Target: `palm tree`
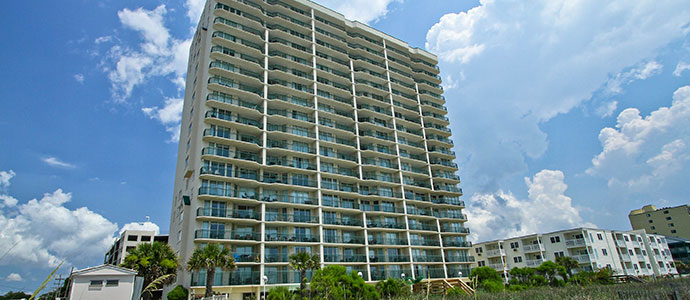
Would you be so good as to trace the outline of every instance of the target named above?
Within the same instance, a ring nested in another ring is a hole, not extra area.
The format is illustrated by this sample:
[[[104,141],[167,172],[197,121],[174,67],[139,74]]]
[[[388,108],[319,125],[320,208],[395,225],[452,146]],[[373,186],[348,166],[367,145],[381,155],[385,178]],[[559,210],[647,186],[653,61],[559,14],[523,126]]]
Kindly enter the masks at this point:
[[[190,271],[199,271],[205,268],[206,272],[205,297],[209,297],[212,296],[212,286],[216,268],[229,271],[236,269],[236,265],[230,249],[225,247],[221,248],[218,244],[211,243],[204,247],[195,249],[187,264],[187,269]]]
[[[571,257],[565,256],[560,257],[556,258],[556,263],[564,267],[565,268],[568,275],[568,278],[572,277],[572,270],[578,268],[579,264],[577,260],[576,260]]]
[[[306,273],[310,270],[319,269],[320,265],[320,259],[318,255],[311,255],[305,252],[298,252],[289,256],[289,265],[291,268],[300,272],[300,296],[304,299],[304,291],[306,287]]]
[[[164,280],[159,280],[158,284],[169,284],[175,281],[176,272],[179,265],[179,259],[174,250],[168,244],[155,241],[151,244],[147,243],[140,244],[135,248],[129,250],[121,266],[136,270],[139,276],[144,278],[144,282],[143,286],[148,286],[157,279],[164,277]],[[144,293],[144,299],[151,299],[151,293]]]

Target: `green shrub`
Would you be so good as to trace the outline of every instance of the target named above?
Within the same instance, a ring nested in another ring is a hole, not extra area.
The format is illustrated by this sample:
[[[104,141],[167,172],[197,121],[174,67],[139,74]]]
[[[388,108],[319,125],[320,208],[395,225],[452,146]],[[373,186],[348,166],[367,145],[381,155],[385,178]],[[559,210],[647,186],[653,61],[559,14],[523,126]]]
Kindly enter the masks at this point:
[[[167,299],[170,300],[186,300],[188,296],[188,290],[181,285],[178,285],[170,291],[167,295]]]
[[[392,278],[385,279],[387,280],[379,281],[376,285],[376,289],[381,296],[382,297],[389,299],[393,297],[406,296],[410,294],[410,289],[404,281],[400,279]]]
[[[508,291],[519,292],[519,291],[523,291],[529,288],[528,287],[528,286],[520,284],[512,284],[507,287]]]
[[[532,285],[535,286],[542,286],[547,285],[548,282],[544,276],[540,275],[534,275],[532,278]]]
[[[348,299],[377,300],[381,298],[373,285],[366,284],[363,278],[359,276],[353,271],[348,275],[345,267],[337,265],[330,265],[322,269],[316,271],[313,276],[310,283],[311,295],[310,299]]]
[[[501,281],[491,280],[485,280],[480,282],[480,288],[488,292],[499,292],[503,290],[504,286],[502,282]]]
[[[463,289],[458,286],[454,286],[446,291],[447,296],[451,297],[452,298],[457,298],[465,296],[467,296],[467,294]]]
[[[267,296],[267,300],[292,300],[297,298],[297,295],[291,291],[286,287],[282,286],[278,287],[277,287],[270,290]]]

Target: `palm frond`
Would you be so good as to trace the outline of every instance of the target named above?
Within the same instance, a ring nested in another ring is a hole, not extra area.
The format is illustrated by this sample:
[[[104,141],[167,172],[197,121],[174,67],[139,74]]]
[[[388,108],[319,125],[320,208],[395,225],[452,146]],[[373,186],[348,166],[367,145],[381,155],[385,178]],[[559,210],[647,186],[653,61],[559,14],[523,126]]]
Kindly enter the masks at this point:
[[[161,285],[170,278],[175,276],[175,274],[167,274],[157,278],[147,285],[142,292],[142,294],[149,293],[150,293],[154,290],[158,289],[160,285]]]
[[[48,283],[52,281],[54,276],[57,271],[62,265],[64,262],[63,260],[49,275],[33,293],[29,299],[30,300],[32,300],[46,287]]]

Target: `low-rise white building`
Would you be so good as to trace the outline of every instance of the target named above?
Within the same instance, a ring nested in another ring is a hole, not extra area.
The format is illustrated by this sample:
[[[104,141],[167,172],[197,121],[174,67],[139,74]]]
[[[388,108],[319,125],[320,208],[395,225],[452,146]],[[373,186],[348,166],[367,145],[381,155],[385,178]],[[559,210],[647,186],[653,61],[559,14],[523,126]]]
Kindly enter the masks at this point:
[[[491,241],[475,244],[472,251],[476,257],[473,267],[488,266],[498,270],[507,281],[509,271],[515,267],[536,267],[545,261],[555,261],[558,256],[568,256],[580,262],[580,270],[593,270],[608,267],[615,271],[617,275],[654,276],[678,275],[673,262],[665,237],[660,235],[648,234],[643,230],[623,231],[608,230],[589,228],[576,228],[548,233],[527,235],[508,239]]]
[[[143,284],[143,278],[136,277],[137,271],[110,265],[101,265],[76,271],[71,274],[70,283],[69,295],[68,299],[73,300],[137,300],[140,298]]]

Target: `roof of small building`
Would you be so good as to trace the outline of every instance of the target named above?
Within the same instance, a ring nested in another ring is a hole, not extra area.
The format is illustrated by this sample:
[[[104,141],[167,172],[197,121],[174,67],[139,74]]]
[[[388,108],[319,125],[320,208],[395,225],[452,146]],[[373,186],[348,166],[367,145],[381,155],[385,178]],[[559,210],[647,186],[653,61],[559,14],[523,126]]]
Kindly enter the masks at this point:
[[[73,272],[72,275],[89,275],[89,273],[94,273],[94,272],[110,270],[119,273],[123,275],[136,275],[137,271],[130,269],[117,266],[108,264],[104,264],[102,265],[94,266],[79,270]]]

